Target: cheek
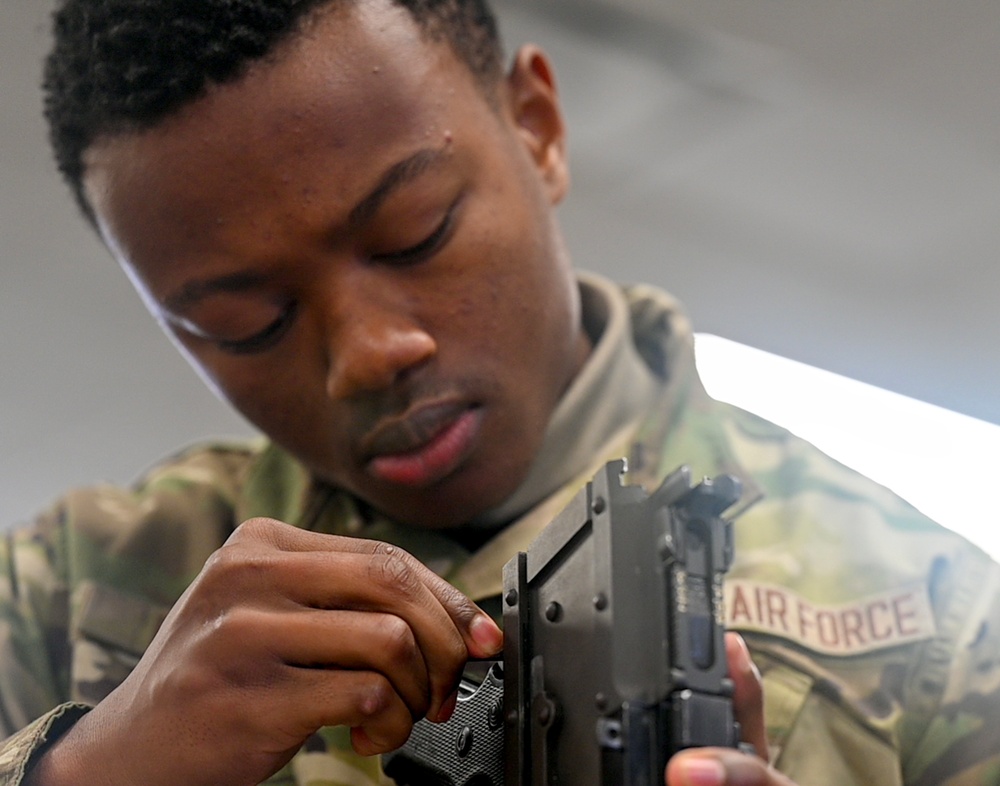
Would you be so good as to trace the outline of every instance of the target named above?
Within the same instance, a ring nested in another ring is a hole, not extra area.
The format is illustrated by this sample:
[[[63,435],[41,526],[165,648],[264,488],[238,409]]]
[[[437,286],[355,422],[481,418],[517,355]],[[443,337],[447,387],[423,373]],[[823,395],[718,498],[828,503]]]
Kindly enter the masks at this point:
[[[226,394],[231,404],[253,423],[269,433],[283,430],[282,427],[289,422],[294,403],[285,388],[273,385],[259,378],[250,379],[241,375],[226,377],[224,382]]]
[[[219,398],[227,402],[258,428],[273,436],[293,434],[302,430],[302,422],[315,418],[315,405],[309,392],[313,387],[304,383],[306,376],[303,370],[270,363],[261,358],[230,356],[212,348],[198,348],[195,342],[186,342],[175,338],[185,356],[201,377]]]
[[[465,360],[510,392],[523,415],[536,420],[545,420],[572,375],[571,360],[579,331],[579,316],[573,305],[576,285],[571,276],[558,274],[558,266],[549,249],[522,242],[489,245],[492,254],[480,261],[482,273],[469,282],[469,291],[458,294],[450,311],[450,332],[463,349]]]
[[[544,217],[529,213],[530,199],[501,201],[501,205],[511,205],[511,210],[500,220],[492,220],[485,214],[456,253],[447,282],[440,291],[449,293],[443,309],[449,320],[467,333],[458,337],[469,343],[473,336],[492,354],[502,353],[513,368],[531,365],[547,377],[558,372],[558,364],[571,347],[579,327],[575,282],[554,229],[546,227]]]

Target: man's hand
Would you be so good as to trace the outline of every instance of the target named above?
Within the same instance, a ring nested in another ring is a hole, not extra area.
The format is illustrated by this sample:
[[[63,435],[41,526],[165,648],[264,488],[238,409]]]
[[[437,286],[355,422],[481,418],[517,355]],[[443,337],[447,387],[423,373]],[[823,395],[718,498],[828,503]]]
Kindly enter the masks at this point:
[[[733,633],[726,633],[726,644],[730,675],[734,682],[734,707],[736,718],[740,723],[744,742],[751,743],[759,755],[755,756],[724,748],[702,748],[683,751],[672,757],[668,764],[665,776],[666,786],[795,786],[789,779],[769,766],[766,759],[768,749],[763,714],[763,694],[760,676],[741,637]]]
[[[110,696],[84,718],[44,756],[31,783],[44,786],[66,783],[213,786],[260,783],[283,766],[319,726],[349,725],[355,751],[366,755],[392,750],[405,741],[416,718],[446,718],[454,708],[458,680],[467,658],[494,656],[502,646],[502,634],[493,621],[464,596],[401,549],[376,542],[311,533],[271,520],[259,519],[244,523],[209,561],[172,610],[136,669]]]

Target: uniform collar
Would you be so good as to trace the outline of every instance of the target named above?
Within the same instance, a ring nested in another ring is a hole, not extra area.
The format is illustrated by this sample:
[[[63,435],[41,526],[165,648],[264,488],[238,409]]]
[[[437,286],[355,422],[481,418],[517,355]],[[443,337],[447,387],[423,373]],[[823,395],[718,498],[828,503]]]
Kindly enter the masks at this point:
[[[633,340],[628,304],[619,287],[595,275],[581,275],[579,279],[584,328],[590,337],[593,347],[586,361],[561,399],[547,427],[540,451],[534,459],[524,482],[503,504],[480,517],[472,526],[498,527],[517,519],[592,467],[596,457],[604,455],[609,441],[636,424],[641,414],[649,409],[657,395],[657,379],[638,353]]]

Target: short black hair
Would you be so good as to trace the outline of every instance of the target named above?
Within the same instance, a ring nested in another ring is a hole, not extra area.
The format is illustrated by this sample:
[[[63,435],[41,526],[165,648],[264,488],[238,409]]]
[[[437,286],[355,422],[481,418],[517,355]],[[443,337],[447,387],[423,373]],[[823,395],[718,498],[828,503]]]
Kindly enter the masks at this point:
[[[63,0],[53,13],[53,46],[46,59],[43,76],[44,110],[56,163],[88,220],[94,217],[82,189],[84,151],[100,137],[150,129],[206,92],[209,86],[237,81],[252,63],[266,57],[301,28],[302,22],[312,11],[328,5],[358,3],[366,0]],[[391,0],[408,11],[431,40],[445,40],[487,91],[491,91],[502,73],[502,55],[496,21],[485,0]]]

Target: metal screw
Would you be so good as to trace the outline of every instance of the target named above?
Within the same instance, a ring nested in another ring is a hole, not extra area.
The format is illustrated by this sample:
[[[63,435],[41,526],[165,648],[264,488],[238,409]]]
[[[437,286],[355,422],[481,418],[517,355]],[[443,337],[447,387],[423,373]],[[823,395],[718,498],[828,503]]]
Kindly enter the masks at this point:
[[[505,601],[508,606],[516,606],[518,602],[518,593],[516,589],[510,589],[505,595]]]
[[[473,741],[473,737],[472,730],[467,726],[460,731],[456,741],[456,750],[459,756],[463,757],[467,755],[471,749]]]
[[[544,613],[547,620],[551,622],[556,622],[562,617],[562,607],[558,602],[552,601],[547,606]]]
[[[496,730],[502,725],[503,713],[502,699],[498,698],[490,706],[487,717],[487,725],[490,730]]]
[[[606,505],[606,503],[603,497],[599,496],[594,499],[592,506],[592,509],[594,514],[598,515],[604,512]]]
[[[598,611],[602,611],[606,609],[608,605],[608,600],[607,596],[604,592],[600,592],[593,598],[593,605]]]

